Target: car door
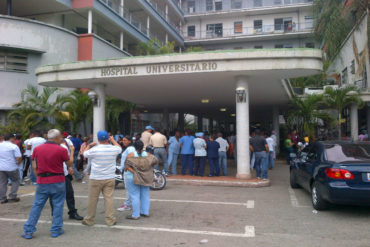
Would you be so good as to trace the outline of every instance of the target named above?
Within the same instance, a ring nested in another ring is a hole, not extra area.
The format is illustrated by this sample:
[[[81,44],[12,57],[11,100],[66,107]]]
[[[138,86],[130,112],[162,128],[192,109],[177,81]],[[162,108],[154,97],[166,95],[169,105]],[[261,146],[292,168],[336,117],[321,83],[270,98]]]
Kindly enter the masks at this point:
[[[314,167],[316,166],[319,161],[318,158],[318,154],[317,149],[315,145],[313,145],[310,149],[304,162],[302,162],[300,170],[300,175],[301,183],[300,183],[305,189],[310,190],[310,182],[312,178],[313,174]]]

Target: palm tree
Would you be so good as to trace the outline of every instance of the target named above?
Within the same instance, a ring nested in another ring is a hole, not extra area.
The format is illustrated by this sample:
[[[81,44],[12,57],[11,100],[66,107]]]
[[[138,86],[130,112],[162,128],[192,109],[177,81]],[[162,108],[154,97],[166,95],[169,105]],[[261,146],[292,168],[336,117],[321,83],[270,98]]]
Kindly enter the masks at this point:
[[[342,113],[344,109],[354,103],[358,105],[360,109],[361,108],[363,104],[363,102],[360,96],[359,91],[357,87],[353,85],[352,85],[340,88],[327,87],[324,92],[324,96],[325,96],[324,100],[326,105],[330,108],[336,110],[337,114],[337,125],[338,139],[341,139],[342,134],[341,131],[341,125],[343,120],[342,117]]]
[[[288,124],[292,127],[296,128],[299,134],[303,136],[304,133],[308,133],[308,134],[313,137],[315,128],[319,123],[319,119],[326,121],[331,119],[328,113],[320,109],[324,99],[323,95],[319,94],[314,94],[303,97],[294,96],[290,104],[290,109],[288,113]]]
[[[93,105],[91,100],[88,96],[86,92],[82,92],[81,90],[74,90],[68,98],[68,104],[66,108],[66,111],[70,113],[72,122],[72,131],[76,133],[81,122],[83,123],[84,135],[87,136],[87,119],[90,118],[91,120],[92,112],[92,107]]]
[[[21,101],[13,106],[17,109],[10,112],[8,116],[10,122],[14,122],[20,124],[23,130],[22,132],[25,134],[29,133],[31,129],[37,127],[40,129],[45,129],[53,127],[65,127],[61,125],[65,122],[67,117],[63,113],[63,108],[67,101],[67,97],[63,94],[57,94],[60,90],[56,88],[45,87],[40,91],[38,87],[30,85],[26,89],[22,91],[21,96]]]
[[[119,118],[122,112],[129,112],[130,117],[132,115],[131,114],[135,107],[135,104],[119,99],[108,96],[106,98],[106,116],[108,128],[110,131],[115,132],[120,129],[119,128]]]

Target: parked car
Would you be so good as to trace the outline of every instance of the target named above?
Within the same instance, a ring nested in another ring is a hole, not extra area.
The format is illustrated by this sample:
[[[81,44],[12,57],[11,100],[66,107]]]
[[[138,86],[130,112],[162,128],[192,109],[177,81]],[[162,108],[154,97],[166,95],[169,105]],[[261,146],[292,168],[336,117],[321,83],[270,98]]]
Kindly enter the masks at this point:
[[[358,142],[354,143],[350,142],[341,142],[314,142],[305,148],[294,157],[293,156],[290,166],[290,184],[292,188],[303,188],[311,193],[313,207],[317,210],[323,210],[328,209],[331,204],[356,205],[370,206],[370,143]]]

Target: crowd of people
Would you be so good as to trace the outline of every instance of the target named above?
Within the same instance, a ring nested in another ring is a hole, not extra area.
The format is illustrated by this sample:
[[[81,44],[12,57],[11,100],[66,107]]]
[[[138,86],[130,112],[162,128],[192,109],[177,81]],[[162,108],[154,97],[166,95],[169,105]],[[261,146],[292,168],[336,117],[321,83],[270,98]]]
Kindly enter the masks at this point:
[[[159,131],[150,126],[146,126],[144,131],[135,137],[125,136],[118,132],[114,135],[103,130],[98,132],[97,137],[98,143],[94,142],[93,135],[83,138],[77,134],[70,134],[53,129],[44,134],[38,131],[33,132],[23,143],[21,136],[11,134],[4,136],[4,140],[0,140],[0,196],[1,204],[20,201],[17,192],[20,185],[29,180],[32,185],[36,185],[36,191],[34,201],[27,221],[24,225],[23,238],[32,239],[39,218],[45,204],[49,199],[53,218],[51,230],[52,237],[57,237],[63,234],[63,209],[65,200],[68,207],[69,218],[82,221],[84,225],[91,226],[95,224],[96,209],[100,194],[103,194],[106,212],[106,225],[111,226],[117,224],[114,216],[113,199],[117,163],[120,159],[120,168],[123,173],[126,190],[126,199],[118,211],[133,211],[125,218],[136,221],[142,217],[149,217],[150,205],[150,187],[153,182],[153,171],[163,164],[162,173],[167,176],[176,175],[178,171],[177,164],[180,158],[181,164],[180,174],[184,175],[203,176],[227,176],[228,172],[227,162],[228,156],[234,154],[236,162],[236,136],[232,135],[226,140],[221,132],[211,134],[200,132],[193,134],[191,130],[173,132],[169,137],[166,131]],[[251,162],[252,168],[256,169],[257,179],[268,179],[268,167],[273,168],[275,156],[276,136],[257,130],[252,133],[250,142]],[[84,174],[89,174],[87,212],[85,217],[80,216],[75,206],[74,190],[72,183],[73,178],[85,184]],[[10,192],[7,196],[8,184],[12,184]],[[205,173],[208,160],[209,174]]]

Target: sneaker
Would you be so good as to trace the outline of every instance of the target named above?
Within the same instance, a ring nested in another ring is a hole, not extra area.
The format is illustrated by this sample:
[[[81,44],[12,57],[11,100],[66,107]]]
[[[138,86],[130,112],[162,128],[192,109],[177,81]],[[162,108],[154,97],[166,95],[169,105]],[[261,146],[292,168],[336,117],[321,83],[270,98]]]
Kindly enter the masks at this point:
[[[29,240],[33,238],[33,235],[31,234],[22,233],[21,236],[23,238]]]
[[[268,181],[268,179],[267,178],[263,178],[263,181]]]
[[[169,172],[162,171],[162,174],[166,176],[166,177],[170,176]]]
[[[130,206],[122,205],[121,207],[116,210],[123,212],[124,211],[131,211],[132,209],[132,207]]]
[[[52,233],[51,236],[52,238],[56,238],[64,234],[64,231],[62,230],[56,233]]]
[[[256,178],[259,180],[262,178],[258,177]]]
[[[82,224],[88,226],[92,226],[95,224],[93,223],[88,223],[88,221],[86,221],[85,219],[81,221]]]
[[[80,183],[85,184],[86,184],[86,181],[83,181]]]
[[[22,182],[21,181],[20,186],[25,186],[25,184],[26,183]]]

